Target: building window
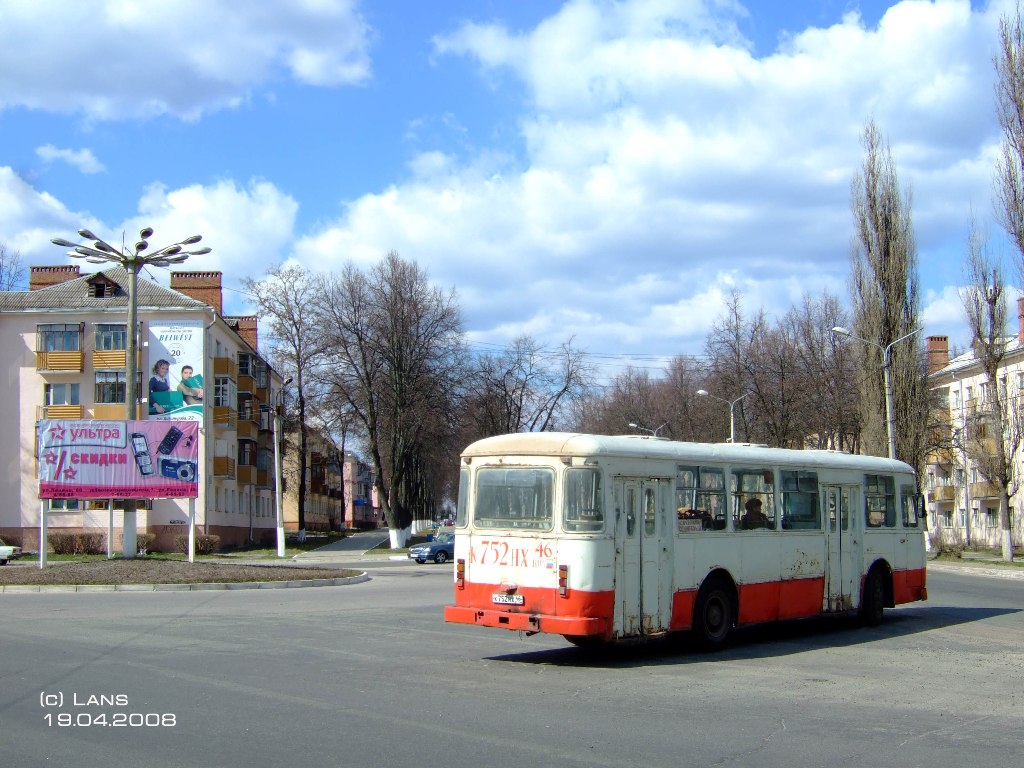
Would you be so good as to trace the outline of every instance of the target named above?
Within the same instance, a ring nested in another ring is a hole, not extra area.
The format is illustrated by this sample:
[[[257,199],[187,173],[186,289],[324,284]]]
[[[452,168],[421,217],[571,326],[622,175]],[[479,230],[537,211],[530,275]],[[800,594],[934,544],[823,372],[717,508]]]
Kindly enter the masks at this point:
[[[247,440],[239,441],[238,452],[239,450],[239,457],[238,461],[240,465],[249,466],[254,466],[256,463],[256,444]]]
[[[81,345],[80,340],[82,329],[80,324],[44,324],[37,326],[37,351],[41,352],[64,351],[80,351]]]
[[[998,509],[987,507],[985,511],[985,521],[988,528],[998,528]]]
[[[69,511],[80,510],[80,502],[76,499],[48,499],[48,509],[52,510]]]
[[[234,381],[227,377],[215,377],[214,400],[214,406],[221,406],[236,407],[237,401],[237,388]]]
[[[118,371],[96,371],[95,376],[95,402],[99,404],[126,403],[126,373]]]
[[[95,348],[98,350],[126,350],[127,346],[127,326],[124,324],[97,324],[95,327]]]
[[[79,405],[79,383],[46,383],[44,389],[44,404],[48,406],[55,405]]]

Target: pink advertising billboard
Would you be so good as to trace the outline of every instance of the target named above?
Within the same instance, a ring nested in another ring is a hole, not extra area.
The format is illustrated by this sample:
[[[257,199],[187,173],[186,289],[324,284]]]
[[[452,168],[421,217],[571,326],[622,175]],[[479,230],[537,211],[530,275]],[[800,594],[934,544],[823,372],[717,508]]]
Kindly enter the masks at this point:
[[[38,424],[39,499],[134,498],[185,498],[198,496],[198,442],[200,422],[196,421],[97,421],[41,420]]]

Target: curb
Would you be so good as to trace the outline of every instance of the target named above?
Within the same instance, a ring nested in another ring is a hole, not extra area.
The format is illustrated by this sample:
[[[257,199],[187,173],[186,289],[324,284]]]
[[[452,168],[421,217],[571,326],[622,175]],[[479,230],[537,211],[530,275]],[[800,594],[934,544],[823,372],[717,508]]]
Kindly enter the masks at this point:
[[[174,583],[104,585],[0,585],[0,593],[38,593],[43,592],[56,593],[115,592],[138,592],[234,590],[269,589],[282,589],[312,587],[341,586],[369,581],[370,577],[364,572],[356,576],[326,579],[310,579],[283,581],[207,583],[178,584]]]

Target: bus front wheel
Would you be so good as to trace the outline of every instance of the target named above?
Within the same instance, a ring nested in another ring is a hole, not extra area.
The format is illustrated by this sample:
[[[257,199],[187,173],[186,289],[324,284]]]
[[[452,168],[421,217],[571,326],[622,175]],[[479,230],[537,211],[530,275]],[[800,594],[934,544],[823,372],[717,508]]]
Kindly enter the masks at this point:
[[[735,607],[732,590],[722,579],[714,579],[703,586],[699,593],[695,607],[693,622],[693,631],[700,646],[708,650],[718,649],[725,645],[731,633],[735,618]]]
[[[878,626],[882,621],[885,604],[885,587],[881,571],[877,568],[873,568],[870,572],[865,582],[860,609],[860,619],[867,626]]]

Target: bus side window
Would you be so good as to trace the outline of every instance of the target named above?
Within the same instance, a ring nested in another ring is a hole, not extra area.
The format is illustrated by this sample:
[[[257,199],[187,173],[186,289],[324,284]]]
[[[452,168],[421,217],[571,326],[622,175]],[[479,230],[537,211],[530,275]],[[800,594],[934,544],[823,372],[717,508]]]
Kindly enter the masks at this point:
[[[816,472],[789,470],[780,471],[782,494],[782,520],[781,529],[786,530],[820,530],[821,526],[820,508],[818,496],[818,482]]]
[[[865,475],[865,521],[867,526],[871,528],[887,527],[891,528],[896,526],[895,492],[894,477],[878,475]]]
[[[919,524],[918,517],[918,501],[920,497],[917,495],[914,486],[905,485],[901,487],[901,499],[902,521],[903,526],[909,528],[917,528]]]
[[[677,466],[676,491],[677,533],[686,533],[725,530],[726,520],[724,498],[724,474],[722,469],[714,468]]]
[[[732,474],[732,487],[734,504],[733,522],[735,530],[773,530],[776,526],[776,519],[774,485],[774,470],[757,467],[756,469],[735,469]]]

